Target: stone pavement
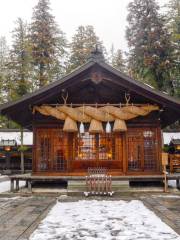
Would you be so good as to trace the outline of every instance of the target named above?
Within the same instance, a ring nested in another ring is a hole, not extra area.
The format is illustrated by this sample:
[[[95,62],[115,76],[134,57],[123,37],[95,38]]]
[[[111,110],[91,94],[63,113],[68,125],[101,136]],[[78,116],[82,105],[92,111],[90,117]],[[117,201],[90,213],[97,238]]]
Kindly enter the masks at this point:
[[[0,240],[27,240],[31,234],[37,227],[40,222],[47,214],[56,201],[56,196],[40,195],[31,195],[24,197],[11,194],[8,198],[4,197],[0,194]],[[178,192],[176,195],[170,194],[159,194],[141,193],[131,194],[133,193],[125,194],[121,194],[121,196],[108,197],[104,197],[103,199],[116,200],[124,200],[129,201],[135,199],[141,200],[144,204],[158,216],[167,224],[179,234],[180,234],[180,195]],[[69,197],[61,198],[61,201],[76,201],[85,197],[75,196],[77,197]],[[101,197],[88,197],[87,200],[93,199],[97,199],[101,200]]]
[[[48,211],[55,202],[55,198],[53,197],[14,197],[12,198],[0,198],[0,240],[23,240],[28,239],[29,235],[33,232],[39,223],[46,215]]]
[[[144,205],[154,212],[157,216],[161,218],[161,220],[171,227],[174,231],[176,231],[180,236],[180,195],[177,195],[173,197],[174,196],[170,194],[164,195],[154,195],[149,197],[141,198],[139,199],[143,201]]]

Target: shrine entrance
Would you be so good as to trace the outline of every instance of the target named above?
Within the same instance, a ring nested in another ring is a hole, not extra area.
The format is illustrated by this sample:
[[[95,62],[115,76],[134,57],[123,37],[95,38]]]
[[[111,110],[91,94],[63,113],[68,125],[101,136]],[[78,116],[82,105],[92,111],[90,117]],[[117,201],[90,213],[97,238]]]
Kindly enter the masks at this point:
[[[158,128],[129,128],[127,133],[122,132],[114,133],[115,132],[107,133],[106,132],[100,133],[92,134],[87,131],[83,133],[66,133],[60,127],[53,128],[40,128],[36,129],[35,155],[34,172],[46,172],[69,173],[86,173],[89,168],[107,168],[108,171],[119,174],[139,172],[153,172],[158,171],[159,168],[157,159],[159,159],[159,151],[158,151],[160,143],[158,143]]]
[[[74,140],[74,158],[72,164],[72,168],[75,170],[87,170],[89,166],[90,167],[101,167],[106,168],[109,170],[122,170],[123,166],[123,133],[110,133],[92,134],[88,133],[90,132],[86,132],[83,134],[78,133],[75,137]]]
[[[111,171],[112,170],[121,172],[123,168],[123,145],[124,133],[113,133],[91,134],[88,131],[82,134],[78,133],[64,133],[61,129],[57,128],[51,128],[47,129],[43,128],[36,129],[36,146],[35,157],[36,161],[34,165],[34,172],[45,172],[49,171],[56,172],[87,172],[89,167],[101,167],[106,168]]]

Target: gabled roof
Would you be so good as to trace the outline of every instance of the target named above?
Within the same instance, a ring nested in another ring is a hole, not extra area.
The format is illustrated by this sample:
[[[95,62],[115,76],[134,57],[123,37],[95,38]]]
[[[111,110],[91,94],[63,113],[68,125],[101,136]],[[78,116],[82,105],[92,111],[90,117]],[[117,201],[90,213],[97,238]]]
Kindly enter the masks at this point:
[[[105,103],[109,102],[116,103],[122,102],[122,97],[123,93],[128,91],[132,96],[132,102],[141,103],[143,102],[156,104],[160,106],[163,110],[160,115],[162,126],[165,126],[174,122],[180,119],[180,101],[161,92],[156,90],[149,86],[133,79],[112,67],[99,59],[92,58],[86,63],[61,79],[54,82],[30,94],[25,95],[19,100],[7,103],[0,106],[0,113],[15,121],[23,126],[27,128],[31,128],[33,116],[32,115],[32,106],[50,103],[62,103],[60,96],[62,89],[67,89],[70,93],[69,103],[73,102],[84,103],[92,101],[101,101],[101,103]],[[101,74],[94,77],[91,76],[93,72]],[[86,90],[89,89],[89,98],[88,98]],[[95,94],[97,98],[95,100]]]

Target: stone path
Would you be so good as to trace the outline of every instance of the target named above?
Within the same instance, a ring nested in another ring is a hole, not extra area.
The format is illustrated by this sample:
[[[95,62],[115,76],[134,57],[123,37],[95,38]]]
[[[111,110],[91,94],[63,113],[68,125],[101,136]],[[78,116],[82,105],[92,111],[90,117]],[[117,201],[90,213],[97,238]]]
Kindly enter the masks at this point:
[[[18,197],[16,198],[0,198],[0,240],[23,240],[28,239],[29,235],[32,233],[39,223],[45,216],[48,211],[55,202],[55,198],[49,197]]]
[[[180,235],[180,195],[177,196],[173,198],[172,195],[166,196],[167,195],[161,196],[161,194],[158,198],[158,194],[157,196],[149,197],[150,198],[144,197],[146,198],[141,199],[148,208],[153,211],[156,215],[160,217],[162,221],[163,221],[173,229]]]
[[[40,222],[47,214],[56,201],[56,196],[39,196],[35,195],[27,197],[14,197],[14,195],[10,198],[5,198],[0,195],[0,240],[28,240],[28,238],[31,234],[37,227]],[[180,194],[175,197],[172,197],[172,194],[167,195],[139,194],[131,194],[125,195],[121,194],[121,196],[117,197],[109,198],[109,200],[125,200],[129,201],[135,199],[139,199],[151,210],[158,216],[167,224],[179,234],[180,234]],[[64,201],[76,201],[82,198],[78,197],[69,197]],[[89,200],[92,198],[86,198]]]

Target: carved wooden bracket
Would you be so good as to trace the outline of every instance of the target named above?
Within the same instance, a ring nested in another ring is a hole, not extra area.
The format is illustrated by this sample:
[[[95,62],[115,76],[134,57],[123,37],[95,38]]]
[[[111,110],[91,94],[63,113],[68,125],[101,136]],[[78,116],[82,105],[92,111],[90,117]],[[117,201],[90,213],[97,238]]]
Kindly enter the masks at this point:
[[[103,80],[103,76],[101,72],[92,72],[91,75],[91,79],[94,83],[98,84]]]

